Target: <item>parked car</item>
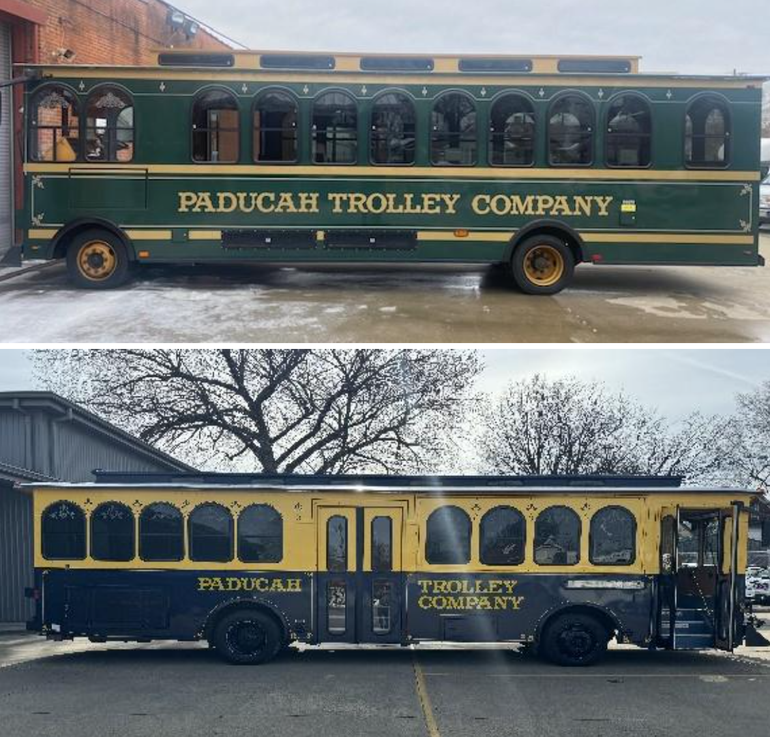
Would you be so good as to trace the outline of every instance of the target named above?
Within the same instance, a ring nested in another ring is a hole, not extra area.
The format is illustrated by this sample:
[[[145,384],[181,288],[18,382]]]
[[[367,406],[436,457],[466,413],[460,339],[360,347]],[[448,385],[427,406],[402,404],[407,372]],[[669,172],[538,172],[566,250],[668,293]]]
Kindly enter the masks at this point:
[[[760,188],[760,224],[766,224],[770,223],[770,174],[762,182]]]
[[[770,570],[754,567],[750,567],[746,569],[745,590],[745,595],[747,603],[760,604],[770,604]]]

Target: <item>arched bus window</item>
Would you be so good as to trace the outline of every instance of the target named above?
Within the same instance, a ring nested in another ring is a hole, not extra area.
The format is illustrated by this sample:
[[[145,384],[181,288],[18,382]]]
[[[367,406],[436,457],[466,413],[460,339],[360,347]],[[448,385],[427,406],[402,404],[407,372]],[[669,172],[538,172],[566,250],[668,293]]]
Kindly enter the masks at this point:
[[[116,502],[107,502],[97,506],[90,515],[91,535],[90,542],[92,559],[102,561],[128,561],[134,559],[134,517],[132,511],[124,504]]]
[[[431,133],[431,163],[436,166],[474,166],[477,162],[477,115],[474,101],[465,94],[449,92],[439,97],[433,106]]]
[[[100,87],[89,95],[86,105],[85,134],[85,158],[90,161],[129,162],[134,158],[134,110],[132,98],[120,88]]]
[[[283,520],[279,512],[269,505],[256,504],[248,507],[241,512],[238,518],[238,556],[241,561],[248,562],[279,563],[283,556]]]
[[[356,101],[344,92],[328,92],[321,95],[314,101],[312,125],[313,147],[313,158],[315,163],[348,164],[356,164],[358,147],[358,115]]]
[[[238,102],[234,94],[224,90],[214,89],[202,93],[195,98],[192,108],[192,157],[195,162],[236,163],[239,158],[239,115]]]
[[[79,107],[77,97],[66,88],[57,86],[46,86],[35,93],[30,102],[29,118],[30,124],[29,157],[33,161],[74,162],[80,157]]]
[[[581,521],[577,514],[571,509],[561,506],[553,506],[540,513],[535,522],[534,561],[540,565],[576,565],[580,559]]]
[[[688,108],[685,121],[685,165],[694,168],[722,168],[728,166],[730,159],[730,115],[726,102],[720,98],[712,96],[704,96],[696,99]]]
[[[427,527],[425,556],[428,563],[433,564],[464,564],[470,562],[471,521],[465,511],[455,506],[445,506],[437,509],[430,515],[427,521]]]
[[[42,556],[48,560],[83,560],[86,556],[86,518],[82,509],[75,503],[64,501],[59,501],[46,508],[42,514],[41,527]]]
[[[548,133],[549,161],[552,166],[590,166],[593,162],[595,112],[592,103],[581,95],[568,95],[557,98],[550,108]]]
[[[221,505],[213,503],[205,503],[196,507],[191,513],[188,520],[189,530],[190,559],[194,561],[207,562],[229,562],[233,556],[233,520],[229,511]]]
[[[607,117],[606,148],[606,164],[610,167],[622,167],[643,168],[651,165],[652,114],[649,103],[638,95],[626,94],[614,98],[610,104]]]
[[[377,98],[373,104],[371,116],[371,162],[378,165],[409,165],[415,163],[416,114],[413,102],[407,95],[399,93],[388,93]]]
[[[636,555],[636,521],[634,515],[627,509],[617,506],[609,506],[600,510],[591,518],[589,544],[590,551],[589,558],[591,563],[595,565],[629,565],[634,562]]]
[[[142,560],[152,562],[162,562],[181,561],[184,556],[184,531],[182,514],[178,508],[169,503],[157,502],[145,507],[140,514],[139,523],[139,553]]]
[[[295,98],[286,92],[278,90],[269,90],[259,95],[256,100],[253,113],[253,157],[255,162],[294,163],[298,160],[298,107]]]
[[[524,516],[517,510],[508,506],[499,506],[490,510],[482,517],[480,525],[480,562],[486,565],[517,565],[523,563],[524,557],[526,534],[526,524]]]
[[[491,108],[490,133],[490,164],[497,166],[530,166],[534,164],[536,121],[534,107],[529,99],[519,94],[507,94],[495,101]]]

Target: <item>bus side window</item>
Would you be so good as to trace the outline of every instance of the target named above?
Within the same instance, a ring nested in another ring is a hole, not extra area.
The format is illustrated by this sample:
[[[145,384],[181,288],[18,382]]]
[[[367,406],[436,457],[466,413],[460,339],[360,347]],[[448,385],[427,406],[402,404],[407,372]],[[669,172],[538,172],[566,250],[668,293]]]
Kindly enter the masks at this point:
[[[610,167],[626,167],[645,168],[651,165],[652,117],[649,103],[639,95],[628,94],[616,97],[611,101],[607,117],[606,148],[606,164]]]
[[[154,562],[162,562],[181,561],[184,556],[183,518],[181,512],[173,505],[161,502],[157,502],[149,505],[142,510],[139,520],[139,544],[140,558],[145,561]]]
[[[536,122],[534,106],[530,100],[521,94],[507,94],[495,101],[491,109],[490,140],[490,164],[494,166],[530,166],[534,164],[535,156],[535,144]]]
[[[278,90],[269,90],[260,94],[255,101],[253,116],[253,160],[259,163],[296,163],[298,159],[298,108],[296,100],[289,93]]]
[[[390,517],[382,516],[374,517],[371,523],[371,565],[372,571],[379,572],[388,572],[392,571],[393,562],[392,559],[392,521]]]
[[[213,503],[205,503],[196,507],[189,516],[190,559],[194,561],[209,562],[228,562],[232,560],[233,554],[233,520],[229,511],[223,506]]]
[[[475,166],[477,162],[477,116],[475,102],[466,94],[449,92],[442,95],[435,102],[432,113],[431,126],[431,163],[435,166]]]
[[[724,168],[730,163],[730,114],[726,102],[714,96],[701,96],[691,103],[686,113],[685,126],[685,164],[692,168]]]
[[[480,525],[480,562],[486,565],[518,565],[523,563],[526,538],[526,523],[523,515],[516,509],[506,506],[499,506],[490,510],[482,517]]]
[[[589,554],[590,562],[595,565],[630,565],[634,562],[636,554],[636,520],[632,513],[623,507],[611,506],[602,509],[595,513],[591,520]]]
[[[130,162],[134,155],[134,110],[132,98],[119,88],[101,87],[91,93],[88,98],[86,106],[85,135],[85,156],[88,161]]]
[[[455,506],[445,506],[437,509],[429,516],[427,521],[425,557],[429,564],[467,564],[470,560],[471,521],[465,511]]]
[[[535,523],[534,560],[537,565],[576,565],[580,560],[581,520],[574,511],[566,507],[555,506],[547,509],[540,513]]]
[[[331,572],[346,572],[348,568],[347,518],[337,515],[328,519],[327,524],[327,570]]]
[[[550,108],[548,133],[549,161],[552,166],[589,166],[593,163],[594,151],[595,112],[592,102],[581,95],[564,95],[556,99]]]
[[[371,115],[371,162],[376,165],[412,165],[415,161],[416,127],[416,112],[413,102],[405,94],[389,93],[380,96],[373,103]]]
[[[660,568],[662,573],[670,574],[675,572],[676,547],[676,534],[677,530],[675,517],[668,515],[662,518],[661,523],[660,560]]]
[[[86,517],[82,509],[76,504],[65,501],[59,501],[46,508],[42,515],[41,536],[42,554],[45,559],[52,560],[83,560],[86,556]]]
[[[132,511],[124,504],[116,502],[106,502],[96,507],[90,515],[91,533],[91,556],[94,560],[107,561],[131,561],[134,557],[134,535],[135,523]]]
[[[226,163],[237,163],[239,156],[239,111],[237,98],[230,91],[217,89],[204,92],[196,97],[192,106],[192,159],[197,162]]]
[[[313,140],[313,159],[315,163],[355,164],[357,160],[358,144],[358,132],[357,128],[358,114],[356,101],[344,92],[327,92],[316,99],[313,104],[312,134]]]
[[[31,99],[29,116],[30,124],[29,150],[31,159],[35,161],[73,162],[79,159],[80,151],[79,105],[76,95],[68,89],[60,86],[45,86],[36,92]]]
[[[261,504],[256,504],[248,507],[242,511],[238,518],[238,556],[241,561],[248,562],[278,563],[282,560],[283,544],[283,520],[279,512],[269,505]]]

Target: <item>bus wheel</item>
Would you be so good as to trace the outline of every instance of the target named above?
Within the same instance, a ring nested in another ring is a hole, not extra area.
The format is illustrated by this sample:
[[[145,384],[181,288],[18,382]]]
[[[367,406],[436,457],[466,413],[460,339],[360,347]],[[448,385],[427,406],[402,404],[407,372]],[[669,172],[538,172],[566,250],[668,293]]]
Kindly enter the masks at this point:
[[[228,614],[220,621],[215,630],[213,639],[214,645],[221,656],[232,663],[242,665],[251,664],[255,665],[265,663],[273,659],[280,652],[283,640],[279,626],[272,617],[259,611],[243,610]]]
[[[67,252],[67,265],[68,273],[75,285],[81,288],[98,289],[106,289],[119,286],[125,282],[129,273],[129,262],[127,250],[121,240],[111,232],[101,229],[94,229],[78,234],[69,245]]]
[[[540,295],[548,295],[558,293],[570,283],[574,274],[575,260],[571,250],[555,236],[540,235],[527,238],[515,249],[511,264],[514,279],[518,287],[527,294]]]
[[[547,627],[541,641],[540,651],[551,662],[564,666],[587,666],[593,664],[603,657],[606,651],[609,638],[606,628],[594,617],[580,613],[565,613],[556,617]]]

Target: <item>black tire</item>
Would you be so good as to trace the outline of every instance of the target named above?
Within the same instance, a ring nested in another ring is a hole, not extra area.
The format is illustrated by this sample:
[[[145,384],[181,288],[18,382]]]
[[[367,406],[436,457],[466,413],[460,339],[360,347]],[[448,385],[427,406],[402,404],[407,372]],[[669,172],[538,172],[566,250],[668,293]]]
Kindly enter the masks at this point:
[[[281,650],[284,639],[280,627],[272,616],[256,610],[240,610],[224,616],[215,629],[212,641],[219,654],[228,662],[239,665],[257,665],[266,663],[275,658]]]
[[[526,239],[515,248],[511,262],[511,269],[515,283],[523,292],[533,295],[551,295],[559,292],[571,283],[574,274],[575,258],[570,248],[562,241],[554,236],[536,235]]]
[[[68,247],[66,257],[69,277],[77,287],[88,289],[108,289],[117,287],[125,283],[129,275],[130,263],[127,250],[121,239],[108,230],[95,228],[77,234]]]
[[[591,665],[597,662],[605,655],[610,635],[604,625],[593,616],[581,613],[564,613],[555,617],[547,626],[541,639],[539,650],[547,660],[559,665],[573,667]]]

